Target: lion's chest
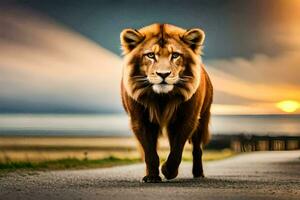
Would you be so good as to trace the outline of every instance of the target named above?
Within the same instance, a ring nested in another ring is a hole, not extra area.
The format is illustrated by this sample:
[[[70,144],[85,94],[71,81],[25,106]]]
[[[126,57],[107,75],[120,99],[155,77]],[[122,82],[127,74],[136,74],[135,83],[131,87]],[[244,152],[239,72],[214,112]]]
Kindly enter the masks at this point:
[[[167,104],[164,106],[152,106],[148,108],[149,114],[149,119],[151,122],[159,124],[161,133],[165,134],[167,132],[167,128],[171,120],[172,121],[173,121],[176,115],[176,106],[171,104]]]

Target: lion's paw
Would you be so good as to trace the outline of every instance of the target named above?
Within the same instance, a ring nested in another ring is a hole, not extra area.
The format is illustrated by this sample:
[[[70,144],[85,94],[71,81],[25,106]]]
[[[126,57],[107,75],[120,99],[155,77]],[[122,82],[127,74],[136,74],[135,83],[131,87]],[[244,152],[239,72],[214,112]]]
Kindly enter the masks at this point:
[[[154,176],[148,175],[144,177],[143,176],[142,182],[147,183],[158,183],[162,181],[161,177],[159,176]]]
[[[161,170],[166,179],[174,179],[178,174],[178,168],[169,168],[167,167],[167,163],[164,163],[162,166]]]
[[[202,166],[196,165],[194,165],[192,171],[194,179],[195,178],[204,178],[205,176],[204,175]]]
[[[195,178],[205,178],[205,175],[203,173],[199,173],[198,175],[198,173],[194,173],[193,176]]]

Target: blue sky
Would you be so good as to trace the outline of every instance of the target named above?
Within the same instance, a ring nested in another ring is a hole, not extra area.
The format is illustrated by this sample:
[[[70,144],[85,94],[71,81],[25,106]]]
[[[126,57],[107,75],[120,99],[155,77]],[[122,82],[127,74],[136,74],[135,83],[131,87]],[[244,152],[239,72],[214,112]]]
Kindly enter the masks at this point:
[[[279,5],[279,1],[262,1],[256,0],[250,1],[228,0],[195,0],[181,1],[177,0],[163,1],[154,0],[150,1],[140,0],[118,0],[114,1],[102,0],[88,0],[84,1],[74,0],[60,1],[62,0],[26,1],[22,0],[21,2],[54,18],[58,21],[62,23],[97,42],[102,46],[119,55],[119,34],[123,28],[131,27],[138,28],[152,23],[159,22],[169,23],[188,28],[191,27],[200,27],[205,30],[207,36],[206,40],[205,57],[209,59],[219,58],[242,57],[250,57],[255,54],[262,53],[270,55],[280,53],[281,49],[274,48],[272,44],[272,40],[266,32],[274,22],[273,15],[276,15],[276,6]]]

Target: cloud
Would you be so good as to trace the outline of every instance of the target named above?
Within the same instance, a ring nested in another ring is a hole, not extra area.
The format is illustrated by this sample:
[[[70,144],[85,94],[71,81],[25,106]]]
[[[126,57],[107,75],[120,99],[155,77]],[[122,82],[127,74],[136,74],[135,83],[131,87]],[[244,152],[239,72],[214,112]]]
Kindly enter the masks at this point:
[[[81,108],[83,110],[93,111],[112,110],[120,110],[121,106],[119,96],[119,85],[121,74],[121,67],[122,63],[120,58],[80,35],[54,22],[48,18],[32,11],[14,8],[13,10],[1,10],[0,23],[1,28],[0,35],[0,99],[3,108],[9,106],[13,109],[19,107],[36,107],[42,110],[46,110],[51,107]]]
[[[211,74],[215,88],[217,91],[215,96],[218,112],[229,113],[235,112],[252,113],[282,113],[274,104],[280,101],[290,99],[300,101],[300,78],[299,74],[300,70],[300,30],[299,26],[300,20],[300,3],[296,0],[287,1],[283,0],[279,0],[268,10],[263,21],[264,26],[254,28],[262,28],[262,30],[256,39],[258,41],[262,40],[262,47],[257,49],[257,51],[263,50],[266,45],[270,48],[270,52],[277,52],[273,54],[262,53],[255,54],[250,58],[245,58],[237,57],[229,59],[220,59],[208,61],[209,66],[208,70]],[[296,113],[300,114],[300,109]]]
[[[289,99],[300,101],[300,83],[299,79],[300,65],[300,51],[293,51],[291,52],[285,52],[275,57],[263,55],[257,55],[250,59],[239,58],[214,60],[208,62],[209,64],[209,70],[217,94],[215,96],[215,102],[218,104],[227,104],[226,107],[222,106],[217,106],[219,111],[222,110],[226,113],[230,113],[230,108],[235,113],[239,111],[245,113],[282,113],[275,105],[276,102]]]
[[[300,71],[300,52],[288,52],[276,57],[269,57],[265,55],[258,55],[249,60],[241,58],[237,58],[228,60],[217,60],[209,62],[211,68],[212,76],[218,90],[234,95],[260,101],[264,101],[275,102],[286,99],[291,99],[300,100],[300,84],[298,72]]]
[[[263,84],[267,85],[271,84],[276,85],[291,85],[299,87],[300,83],[299,75],[298,75],[300,68],[300,51],[290,51],[288,52],[283,52],[279,55],[275,56],[269,56],[261,54],[253,56],[253,58],[249,59],[239,58],[235,58],[224,60],[220,60],[210,61],[209,64],[214,67],[235,77],[239,77],[242,81],[249,82],[256,84]]]
[[[45,112],[103,112],[122,111],[119,89],[122,67],[122,62],[120,57],[104,49],[88,39],[53,21],[53,20],[31,10],[15,8],[11,9],[0,9],[0,26],[5,28],[0,28],[0,111]],[[300,101],[300,83],[299,79],[300,63],[300,52],[294,48],[273,57],[261,54],[253,56],[251,59],[239,58],[211,60],[207,61],[207,70],[211,77],[215,91],[215,97],[213,109],[214,114],[257,114],[282,113],[275,105],[276,102],[287,99],[292,99]]]

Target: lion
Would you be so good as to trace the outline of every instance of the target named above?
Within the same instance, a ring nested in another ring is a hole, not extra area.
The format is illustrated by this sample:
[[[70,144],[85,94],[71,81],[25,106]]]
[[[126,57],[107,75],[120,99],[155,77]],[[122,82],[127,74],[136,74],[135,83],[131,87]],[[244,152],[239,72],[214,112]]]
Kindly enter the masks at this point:
[[[186,30],[176,26],[168,24],[154,24],[138,29],[125,29],[120,33],[121,46],[124,58],[124,63],[121,84],[121,94],[123,106],[129,116],[131,128],[143,150],[146,167],[146,174],[141,181],[146,182],[161,182],[162,180],[159,174],[159,157],[157,151],[157,142],[161,133],[166,133],[169,139],[170,151],[167,160],[162,164],[161,171],[166,179],[174,179],[178,174],[178,169],[181,162],[183,149],[187,140],[192,143],[193,166],[192,171],[194,177],[204,177],[202,162],[202,147],[209,142],[209,133],[208,126],[210,118],[210,110],[213,98],[213,88],[211,82],[202,62],[201,56],[205,34],[201,29],[195,28]]]

